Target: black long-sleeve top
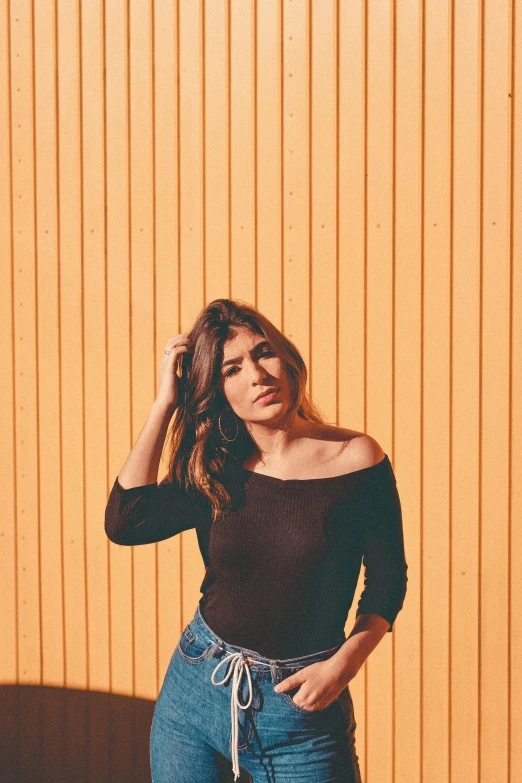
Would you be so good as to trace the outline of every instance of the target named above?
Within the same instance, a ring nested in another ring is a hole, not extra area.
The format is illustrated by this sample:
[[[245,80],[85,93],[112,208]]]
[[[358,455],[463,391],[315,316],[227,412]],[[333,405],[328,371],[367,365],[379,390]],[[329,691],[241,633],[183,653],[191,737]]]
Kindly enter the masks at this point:
[[[202,558],[207,569],[201,585],[200,611],[209,627],[226,643],[247,648],[275,660],[298,657],[332,648],[346,640],[344,629],[362,564],[365,568],[364,586],[355,614],[375,613],[388,620],[390,632],[406,595],[407,575],[401,509],[396,480],[387,454],[375,465],[335,477],[284,480],[236,467],[228,476],[233,508],[221,519],[213,524],[209,500],[200,493],[191,494],[167,481],[123,489],[116,478],[105,510],[105,532],[112,542],[124,545],[140,545],[161,541],[188,529],[195,529]]]

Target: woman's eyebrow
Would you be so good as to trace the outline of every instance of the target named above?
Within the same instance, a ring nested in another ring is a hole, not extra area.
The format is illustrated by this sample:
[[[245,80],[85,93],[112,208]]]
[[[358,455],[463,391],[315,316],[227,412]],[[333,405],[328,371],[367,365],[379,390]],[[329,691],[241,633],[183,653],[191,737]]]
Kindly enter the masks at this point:
[[[229,364],[235,363],[239,363],[242,361],[242,357],[235,357],[237,358],[227,360],[221,365],[221,369]],[[266,345],[270,345],[267,340],[258,342],[250,352],[252,354],[258,349]]]

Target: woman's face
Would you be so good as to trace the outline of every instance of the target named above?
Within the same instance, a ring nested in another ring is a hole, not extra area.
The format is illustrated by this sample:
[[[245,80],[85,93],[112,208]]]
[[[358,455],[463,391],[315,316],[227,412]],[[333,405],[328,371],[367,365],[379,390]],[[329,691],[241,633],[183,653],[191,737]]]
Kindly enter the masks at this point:
[[[236,328],[236,335],[225,344],[221,373],[221,388],[230,406],[236,415],[245,421],[262,423],[282,419],[291,403],[291,389],[285,366],[273,350],[269,342],[264,336],[252,333],[247,327]],[[270,387],[275,387],[279,390],[273,397],[265,402],[256,399],[260,393],[265,391]]]

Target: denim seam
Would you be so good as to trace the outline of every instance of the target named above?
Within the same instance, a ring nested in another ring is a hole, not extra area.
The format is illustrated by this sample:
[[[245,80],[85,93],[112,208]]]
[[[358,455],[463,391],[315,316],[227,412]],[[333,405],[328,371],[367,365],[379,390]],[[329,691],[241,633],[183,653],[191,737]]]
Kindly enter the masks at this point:
[[[246,719],[248,722],[248,728],[246,734],[246,740],[237,746],[238,751],[244,750],[251,746],[257,717],[257,710],[253,709],[252,704],[247,711],[243,710],[241,711],[247,715]],[[229,751],[232,752],[232,731],[229,736]],[[244,726],[242,728],[244,732]]]

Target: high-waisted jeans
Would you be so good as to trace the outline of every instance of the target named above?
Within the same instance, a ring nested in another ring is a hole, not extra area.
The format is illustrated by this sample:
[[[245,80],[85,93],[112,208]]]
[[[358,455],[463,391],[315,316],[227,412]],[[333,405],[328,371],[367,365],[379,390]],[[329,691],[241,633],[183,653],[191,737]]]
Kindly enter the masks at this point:
[[[194,617],[183,631],[169,664],[155,707],[150,736],[150,758],[153,783],[224,783],[223,765],[217,761],[224,758],[232,761],[234,781],[239,777],[240,767],[251,775],[253,783],[362,783],[355,748],[355,723],[352,699],[348,685],[328,707],[320,710],[307,710],[292,700],[300,685],[281,693],[274,692],[274,685],[307,665],[330,658],[342,645],[313,654],[291,659],[271,660],[252,650],[228,644],[212,631],[203,618],[198,604]]]

